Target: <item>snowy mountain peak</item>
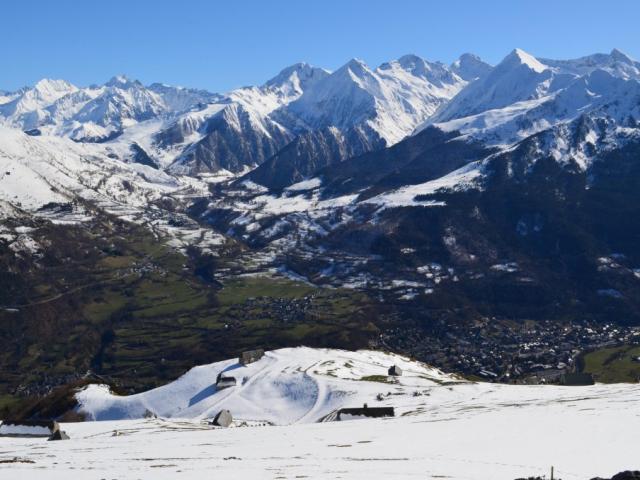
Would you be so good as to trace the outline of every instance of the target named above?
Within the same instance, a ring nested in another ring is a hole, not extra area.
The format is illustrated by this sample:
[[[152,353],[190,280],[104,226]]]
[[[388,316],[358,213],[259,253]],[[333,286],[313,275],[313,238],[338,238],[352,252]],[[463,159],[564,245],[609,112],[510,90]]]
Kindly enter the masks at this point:
[[[45,103],[54,101],[63,96],[78,90],[74,85],[64,80],[48,79],[42,79],[35,84],[32,90],[25,92],[25,96],[32,96]]]
[[[43,92],[63,92],[63,93],[77,89],[73,84],[64,80],[58,79],[50,79],[46,78],[40,80],[34,85],[34,89]]]
[[[315,67],[307,63],[301,62],[292,65],[284,69],[271,79],[264,84],[263,90],[274,92],[279,97],[281,102],[287,103],[299,97],[305,91],[330,74],[329,72],[321,68]]]
[[[555,73],[553,69],[543,64],[533,56],[520,49],[515,49],[495,67],[477,81],[471,83],[465,88],[432,118],[428,120],[427,124],[448,121],[455,118],[461,118],[498,108],[502,108],[517,102],[539,99],[566,84],[567,79],[557,82],[552,81]]]
[[[265,83],[265,86],[272,87],[279,87],[285,84],[296,80],[303,89],[307,87],[309,83],[329,75],[329,72],[324,69],[316,67],[304,62],[300,62],[287,67],[282,70],[274,77]]]
[[[359,59],[353,58],[321,82],[319,82],[320,91],[328,88],[340,96],[347,94],[346,88],[351,88],[352,85],[375,96],[374,90],[379,88],[380,79],[369,67],[366,63]]]
[[[640,79],[640,63],[634,60],[624,53],[617,49],[613,49],[610,53],[606,54],[602,53],[598,53],[575,59],[564,60],[542,59],[540,61],[547,66],[553,69],[555,72],[577,76],[587,75],[596,70],[604,70],[617,77],[625,79]]]
[[[519,48],[516,48],[504,59],[499,66],[516,66],[523,65],[536,72],[541,73],[549,68],[540,62],[532,55]]]
[[[403,68],[419,76],[425,71],[429,71],[432,64],[421,57],[414,54],[408,54],[398,58],[397,63]]]
[[[300,118],[312,128],[319,128],[330,126],[347,127],[372,116],[375,102],[375,92],[379,92],[379,78],[360,60],[352,59],[333,73],[318,81],[299,98],[289,105],[289,111]]]
[[[614,48],[610,53],[610,57],[615,61],[621,62],[623,63],[634,64],[636,63],[633,59],[626,54],[620,50],[616,48]]]
[[[367,76],[372,74],[371,70],[365,62],[357,58],[353,58],[344,65],[337,70],[336,75],[340,72],[351,72],[354,76],[359,77]]]
[[[125,75],[121,74],[113,77],[104,85],[110,87],[115,87],[125,89],[135,86],[137,87],[143,85],[139,81],[130,79]]]
[[[484,76],[490,72],[492,67],[478,56],[470,53],[463,53],[451,66],[451,70],[461,78],[466,81],[471,81]]]
[[[17,125],[21,128],[35,128],[40,124],[48,121],[49,113],[45,110],[47,106],[67,95],[78,91],[78,88],[65,80],[42,79],[32,88],[26,88],[12,94],[0,103],[0,119],[4,119],[7,124]]]
[[[394,79],[401,82],[413,83],[412,89],[418,88],[422,89],[426,88],[433,95],[439,97],[444,96],[449,98],[455,94],[460,86],[464,83],[458,75],[448,66],[440,62],[430,62],[414,54],[409,54],[392,61],[381,64],[376,70],[376,73],[387,79]],[[453,86],[455,92],[450,91]]]
[[[424,79],[441,86],[443,82],[448,84],[455,83],[457,79],[453,78],[452,71],[445,65],[440,62],[430,62],[416,55],[410,54],[401,57],[397,60],[397,64],[402,68],[416,77]],[[385,64],[379,68],[384,69]]]

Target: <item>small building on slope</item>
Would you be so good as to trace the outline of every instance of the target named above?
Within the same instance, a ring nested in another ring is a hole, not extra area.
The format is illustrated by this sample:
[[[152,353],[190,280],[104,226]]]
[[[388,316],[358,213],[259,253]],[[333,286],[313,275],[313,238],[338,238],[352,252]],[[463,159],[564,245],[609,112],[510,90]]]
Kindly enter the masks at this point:
[[[48,420],[4,420],[0,426],[0,437],[24,437],[28,438],[32,437],[36,438],[41,437],[49,438],[50,440],[69,439],[66,433],[60,430],[60,426],[56,421]]]
[[[233,420],[232,415],[229,410],[223,409],[215,416],[211,423],[213,425],[227,428],[232,424]]]
[[[338,411],[336,417],[335,416],[336,421],[340,421],[357,419],[368,418],[372,418],[395,417],[395,412],[394,407],[369,407],[365,403],[362,408],[343,408]]]
[[[216,386],[217,389],[223,389],[231,387],[236,386],[236,381],[235,377],[230,377],[224,376],[222,372],[217,376],[215,387]]]
[[[263,349],[255,349],[257,350],[243,351],[239,357],[239,363],[242,365],[247,365],[255,362],[259,360],[263,357],[265,353]]]

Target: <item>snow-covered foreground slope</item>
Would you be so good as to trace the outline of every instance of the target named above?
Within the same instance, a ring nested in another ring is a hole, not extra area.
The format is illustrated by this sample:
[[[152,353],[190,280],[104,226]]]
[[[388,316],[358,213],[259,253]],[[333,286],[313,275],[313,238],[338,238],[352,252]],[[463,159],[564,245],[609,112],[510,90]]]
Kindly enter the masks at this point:
[[[174,382],[147,392],[126,397],[111,395],[105,386],[92,385],[78,394],[79,410],[93,420],[110,420],[142,417],[149,412],[162,417],[198,419],[212,418],[222,409],[229,409],[238,420],[268,422],[279,425],[315,422],[336,409],[348,406],[362,406],[363,402],[373,402],[377,394],[390,389],[397,393],[410,394],[415,390],[458,381],[428,366],[411,362],[399,356],[377,352],[357,352],[304,348],[293,348],[269,352],[258,362],[243,367],[234,359],[194,368]],[[387,369],[394,364],[399,366],[406,372],[395,385],[362,380],[373,375],[386,377]],[[219,373],[236,378],[237,386],[217,391],[214,385]],[[397,403],[390,397],[379,404],[392,406]],[[399,405],[400,413],[408,412],[411,407]]]
[[[173,384],[136,396],[116,398],[95,387],[79,395],[84,409],[100,418],[138,415],[142,406],[156,408],[159,414],[191,419],[168,418],[106,421],[62,425],[72,438],[64,442],[0,438],[0,460],[16,459],[35,463],[0,463],[0,478],[32,478],[36,471],[46,471],[48,478],[153,478],[202,478],[214,472],[220,478],[436,478],[509,480],[524,476],[548,474],[550,466],[555,466],[557,476],[566,480],[608,477],[621,470],[638,467],[637,434],[640,429],[640,392],[637,385],[597,385],[589,387],[518,386],[463,382],[423,365],[378,352],[350,352],[301,348],[275,351],[249,367],[237,367],[234,360],[195,368]],[[389,405],[396,406],[396,418],[320,423],[312,423],[324,413],[339,406],[358,406],[366,400],[370,406]],[[237,418],[271,420],[284,426],[256,426],[215,429],[201,421],[222,408],[230,408]],[[206,390],[221,369],[245,380],[243,385],[217,393]],[[358,380],[364,376],[384,374],[388,365],[396,363],[405,369],[397,385]],[[374,400],[378,392],[384,395],[382,402]]]

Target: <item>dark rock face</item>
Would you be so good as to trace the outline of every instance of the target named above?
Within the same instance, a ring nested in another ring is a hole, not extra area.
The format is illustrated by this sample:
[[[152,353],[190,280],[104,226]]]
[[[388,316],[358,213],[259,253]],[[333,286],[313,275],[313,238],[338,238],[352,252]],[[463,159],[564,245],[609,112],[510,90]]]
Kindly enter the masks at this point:
[[[361,198],[368,198],[378,193],[404,185],[422,183],[442,176],[464,165],[472,159],[479,159],[493,151],[477,143],[455,140],[457,132],[444,132],[436,128],[427,128],[421,132],[389,148],[371,152],[350,159],[339,164],[319,170],[316,174],[322,177],[326,195],[347,194],[362,191]]]
[[[640,480],[640,471],[625,471],[617,474],[613,476],[611,480]]]
[[[158,169],[158,166],[154,160],[147,154],[145,150],[136,143],[133,143],[130,148],[132,155],[132,159],[134,162],[154,168]]]
[[[184,142],[188,136],[196,132],[201,126],[201,122],[191,117],[185,117],[177,120],[155,135],[154,142],[159,148],[168,148],[174,145],[180,144]]]
[[[274,121],[266,118],[258,120],[251,118],[251,114],[240,105],[233,104],[225,108],[223,112],[209,119],[207,123],[201,127],[204,132],[204,137],[185,151],[170,167],[170,171],[178,172],[187,171],[191,173],[212,172],[223,169],[233,172],[240,172],[244,167],[259,165],[274,154],[292,140],[292,135]],[[260,128],[256,127],[255,122],[261,122]]]
[[[610,480],[640,480],[640,471],[623,471],[613,476]],[[597,477],[592,479],[593,480],[608,480],[606,479],[602,479],[601,477]]]
[[[385,146],[385,141],[372,133],[367,134],[363,129],[353,128],[343,132],[333,128],[326,128],[302,134],[260,166],[242,178],[247,179],[275,190],[280,190],[313,175],[324,167],[329,167],[349,158],[374,150],[379,150]]]

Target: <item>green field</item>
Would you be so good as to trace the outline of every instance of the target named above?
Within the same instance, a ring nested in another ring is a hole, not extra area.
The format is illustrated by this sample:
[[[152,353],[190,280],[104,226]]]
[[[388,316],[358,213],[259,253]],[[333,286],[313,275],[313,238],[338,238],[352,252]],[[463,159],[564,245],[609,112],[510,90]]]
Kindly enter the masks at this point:
[[[636,361],[640,356],[640,346],[621,346],[599,350],[585,354],[583,360],[584,364],[583,371],[593,374],[596,381],[604,383],[637,382],[640,380],[640,361]]]
[[[27,266],[15,260],[10,251],[0,249],[0,271],[21,270],[21,284],[8,277],[4,284],[12,286],[11,300],[20,307],[18,313],[0,312],[0,340],[5,347],[0,353],[0,370],[6,373],[0,378],[0,409],[12,405],[16,388],[39,386],[51,380],[72,378],[89,370],[108,378],[125,392],[140,391],[171,381],[193,366],[237,356],[240,351],[259,347],[269,349],[300,345],[357,348],[363,347],[378,334],[376,313],[368,296],[351,290],[321,289],[288,279],[253,276],[235,276],[211,283],[195,274],[198,260],[168,248],[145,229],[106,218],[75,228],[43,224],[34,232],[51,243],[47,256],[37,265]],[[233,258],[215,258],[215,268],[224,268]]]

